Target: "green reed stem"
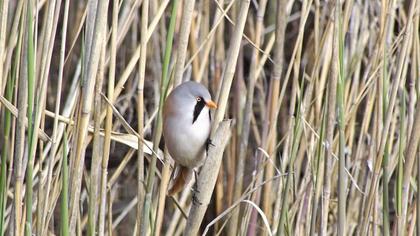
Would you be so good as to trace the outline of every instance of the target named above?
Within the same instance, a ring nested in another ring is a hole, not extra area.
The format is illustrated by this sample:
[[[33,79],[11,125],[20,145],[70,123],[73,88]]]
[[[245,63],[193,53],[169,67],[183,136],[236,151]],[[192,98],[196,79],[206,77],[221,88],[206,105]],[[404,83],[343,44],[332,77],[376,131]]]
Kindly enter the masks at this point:
[[[27,8],[27,57],[28,87],[28,115],[27,113],[28,121],[28,145],[30,149],[34,148],[32,144],[34,140],[33,133],[34,133],[33,126],[33,100],[34,96],[35,74],[34,60],[35,60],[34,52],[33,19],[33,1],[28,1]],[[33,177],[33,168],[34,162],[33,157],[30,153],[34,151],[29,149],[28,154],[28,164],[26,172],[26,196],[25,200],[26,208],[26,214],[25,235],[30,236],[32,235],[31,229],[32,225],[32,199],[33,191],[32,187]]]

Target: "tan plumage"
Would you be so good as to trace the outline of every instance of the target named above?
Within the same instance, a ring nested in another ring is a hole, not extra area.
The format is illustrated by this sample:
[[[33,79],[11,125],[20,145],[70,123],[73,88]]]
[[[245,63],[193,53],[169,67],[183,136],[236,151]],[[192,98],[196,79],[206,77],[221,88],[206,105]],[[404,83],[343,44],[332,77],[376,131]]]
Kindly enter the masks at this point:
[[[211,95],[203,85],[190,81],[182,84],[175,88],[168,96],[165,102],[163,110],[163,134],[166,146],[171,156],[179,167],[178,175],[175,178],[171,187],[168,192],[169,196],[175,194],[184,188],[191,178],[193,168],[201,165],[205,156],[206,144],[208,140],[210,132],[211,124],[209,109],[218,107],[211,99]]]
[[[168,195],[172,196],[173,195],[181,191],[187,183],[191,180],[192,174],[193,173],[192,170],[187,167],[179,166],[178,167],[178,172],[176,176],[173,180],[171,187],[168,191]]]

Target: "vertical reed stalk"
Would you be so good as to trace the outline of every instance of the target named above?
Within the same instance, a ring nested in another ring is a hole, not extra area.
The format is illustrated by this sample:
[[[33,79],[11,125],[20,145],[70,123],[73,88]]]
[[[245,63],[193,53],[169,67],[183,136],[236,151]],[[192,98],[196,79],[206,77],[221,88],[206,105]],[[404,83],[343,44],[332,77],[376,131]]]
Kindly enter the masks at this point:
[[[155,131],[153,139],[153,148],[154,152],[149,168],[146,185],[146,190],[142,217],[143,221],[140,227],[141,235],[146,235],[149,229],[149,217],[151,205],[153,188],[156,168],[156,161],[158,157],[154,154],[157,152],[159,143],[161,138],[162,130],[162,112],[164,101],[165,100],[169,85],[169,78],[168,74],[169,70],[169,65],[172,48],[173,37],[173,33],[175,28],[176,16],[178,1],[176,0],[173,3],[171,17],[165,48],[165,52],[163,65],[162,72],[160,94],[158,115],[155,127]]]
[[[312,210],[310,230],[310,235],[315,235],[317,226],[316,225],[319,206],[322,185],[323,181],[322,180],[324,172],[324,167],[323,165],[325,161],[323,157],[324,157],[323,141],[325,137],[326,115],[326,109],[324,108],[322,113],[321,128],[319,137],[318,141],[317,150],[315,155],[316,159],[315,169],[314,184],[314,194],[312,206]]]
[[[324,166],[325,164],[324,184],[323,189],[321,217],[321,226],[320,235],[327,235],[328,216],[331,192],[331,182],[333,162],[334,161],[332,156],[333,152],[333,144],[334,132],[336,117],[336,112],[337,78],[337,70],[332,68],[337,66],[332,64],[330,75],[331,73],[331,77],[329,81],[328,92],[328,100],[326,104],[327,108],[327,125],[326,136]],[[335,35],[333,38],[333,56],[332,58],[337,58],[337,50],[334,50],[334,48],[337,48],[336,44]]]
[[[6,47],[5,49],[6,43],[6,36],[8,13],[9,5],[9,1],[5,0],[0,0],[0,96],[3,96],[3,81],[7,81],[4,79],[7,78],[4,74],[4,63],[6,52]],[[0,105],[0,112],[1,110],[1,103]]]
[[[33,141],[34,143],[33,136],[34,131],[33,128],[33,108],[35,81],[35,63],[34,48],[33,11],[32,13],[33,5],[33,1],[29,0],[27,4],[27,37],[26,36],[27,44],[27,53],[26,58],[27,62],[28,94],[28,111],[27,115],[28,119],[28,147],[34,148]],[[25,231],[25,235],[28,236],[32,235],[32,202],[33,188],[32,190],[33,176],[34,156],[30,154],[33,152],[30,148],[28,151],[28,165],[26,171],[26,193],[25,200],[26,212]]]
[[[236,165],[235,182],[234,187],[233,200],[239,199],[242,192],[243,180],[244,176],[245,162],[249,137],[253,103],[254,95],[255,83],[259,76],[256,72],[259,59],[259,51],[255,47],[253,52],[251,65],[249,79],[248,77],[247,93],[243,120],[239,143],[239,152]],[[262,34],[263,24],[263,20],[267,3],[267,0],[261,0],[259,8],[257,14],[257,20],[255,28],[255,46],[260,47],[263,38]],[[229,227],[229,235],[236,235],[237,233],[239,217],[239,207],[233,211]]]
[[[337,94],[338,130],[339,134],[339,162],[338,185],[338,227],[337,231],[338,235],[346,235],[346,214],[347,176],[345,172],[346,165],[345,154],[345,148],[346,144],[345,135],[345,125],[344,92],[345,81],[344,66],[344,40],[342,32],[343,28],[343,21],[341,17],[341,5],[339,1],[336,1],[335,13],[335,17],[334,21],[335,25],[335,40],[333,43],[333,51],[337,50],[339,52],[333,54],[338,55],[337,66],[334,62],[333,67],[333,73],[338,73]]]
[[[399,221],[399,226],[398,231],[401,235],[405,229],[405,224],[407,220],[408,197],[409,193],[410,181],[411,177],[411,173],[414,163],[419,143],[420,136],[420,132],[415,132],[420,129],[420,102],[417,101],[416,109],[416,113],[414,118],[414,122],[412,130],[406,151],[405,160],[403,181],[402,190],[402,213],[401,217]],[[414,12],[419,12],[420,4],[416,1],[412,1],[409,7],[409,12],[407,20],[406,30],[404,40],[402,47],[402,51],[398,63],[398,67],[397,78],[405,78],[405,74],[403,74],[404,69],[407,65],[406,66],[405,60],[407,60],[406,55],[409,50],[410,44],[412,41],[414,30],[413,24],[415,19],[419,20],[417,15],[414,19]],[[418,22],[414,25],[418,26]],[[417,34],[418,38],[418,31],[416,30]]]
[[[289,234],[290,232],[290,223],[288,219],[289,203],[289,199],[290,191],[292,191],[291,184],[292,178],[294,174],[295,166],[295,162],[298,150],[299,145],[299,141],[302,134],[302,116],[301,118],[302,92],[298,98],[296,112],[296,117],[293,121],[293,129],[292,144],[290,160],[288,164],[286,180],[283,191],[282,200],[282,204],[278,228],[277,232],[277,236],[284,235],[286,234],[286,229]],[[303,87],[303,82],[301,87]]]
[[[18,81],[18,93],[17,91],[18,99],[18,114],[16,136],[16,152],[14,162],[14,187],[15,185],[14,193],[13,218],[14,220],[13,225],[14,227],[12,232],[16,235],[23,235],[22,220],[23,222],[22,199],[23,177],[23,159],[25,146],[25,125],[27,113],[28,83],[28,64],[26,59],[28,54],[28,42],[26,34],[24,34],[22,29],[19,37],[18,52],[23,51],[21,62],[22,66],[19,73],[20,73],[21,77]],[[27,28],[24,27],[26,14],[25,13],[19,23],[20,29]]]
[[[184,2],[182,14],[181,19],[179,36],[178,38],[177,57],[174,74],[174,87],[178,86],[183,80],[183,76],[185,61],[187,50],[189,37],[193,15],[195,0],[185,0]]]
[[[212,161],[206,161],[201,171],[197,181],[198,190],[197,201],[203,204],[193,204],[188,218],[186,232],[185,230],[184,235],[195,235],[198,233],[199,227],[210,199],[214,186],[216,182],[222,158],[223,149],[227,142],[226,133],[221,127],[221,135],[225,135],[224,141],[220,140],[219,146],[217,146],[214,156],[209,153],[208,159]],[[241,44],[243,31],[245,26],[246,19],[248,12],[250,1],[248,0],[242,0],[240,3],[240,7],[235,26],[227,58],[222,77],[223,81],[219,90],[218,91],[217,101],[218,105],[213,123],[210,137],[213,139],[216,133],[216,130],[223,118],[225,113],[228,100],[229,91],[230,91]],[[229,126],[225,121],[223,126]],[[224,136],[219,136],[216,138],[221,138]]]
[[[107,10],[108,6],[108,1],[98,1],[93,0],[89,1],[90,6],[89,11],[94,20],[92,21],[88,21],[88,30],[86,48],[86,62],[87,64],[85,72],[82,78],[82,89],[80,111],[80,116],[77,123],[76,144],[72,157],[73,163],[71,180],[70,215],[70,233],[74,233],[76,229],[76,222],[79,217],[79,200],[81,188],[82,176],[82,170],[84,162],[84,152],[86,148],[85,143],[90,116],[93,97],[94,92],[93,91],[99,63],[100,54],[102,47],[102,43],[105,43],[105,34]],[[92,28],[92,35],[89,34],[89,28]]]
[[[280,79],[281,79],[283,70],[285,34],[287,22],[287,14],[286,10],[287,0],[277,0],[277,13],[275,25],[276,27],[275,31],[276,39],[274,47],[274,65],[271,73],[270,90],[271,97],[269,99],[269,132],[268,132],[270,139],[266,150],[274,162],[277,158],[275,147],[277,144],[276,138],[278,107],[280,102],[279,99]],[[269,222],[272,222],[272,208],[274,192],[272,188],[272,183],[268,182],[264,187],[263,210],[267,217]],[[270,163],[271,164],[266,165],[265,172],[265,179],[272,179],[274,175],[274,165]],[[270,134],[274,133],[274,135]]]
[[[62,184],[61,197],[60,228],[61,235],[64,236],[68,236],[69,234],[69,224],[68,226],[69,221],[68,202],[68,198],[69,194],[68,193],[69,189],[68,184],[69,180],[68,175],[68,170],[67,149],[67,136],[64,132],[63,141],[62,166],[62,169],[61,186]],[[68,6],[68,1],[66,1],[66,5]]]
[[[3,149],[1,154],[0,181],[0,235],[3,235],[5,232],[5,225],[7,198],[7,184],[6,180],[7,176],[6,177],[7,171],[7,158],[10,154],[10,140],[9,142],[11,131],[11,119],[12,119],[10,111],[6,109],[4,113],[4,118],[5,122],[3,128],[4,132],[3,137]],[[15,77],[8,79],[6,85],[5,98],[10,101],[12,99],[13,85],[14,87]]]
[[[69,10],[69,0],[65,0],[64,13],[62,26],[61,39],[60,54],[59,69],[59,73],[57,81],[56,101],[55,104],[55,115],[53,123],[52,145],[49,157],[53,161],[59,146],[58,124],[60,109],[61,98],[63,83],[64,65],[64,61],[66,49],[67,30]]]
[[[101,44],[102,48],[100,55],[98,73],[96,76],[94,96],[94,109],[93,118],[94,126],[92,158],[92,162],[89,197],[90,207],[88,214],[88,232],[93,235],[96,233],[96,220],[98,217],[98,234],[103,236],[106,231],[105,227],[107,192],[108,173],[107,169],[109,156],[104,156],[103,150],[104,146],[103,139],[101,138],[99,133],[101,128],[101,92],[105,71],[106,41]],[[97,203],[98,184],[100,186],[99,197],[99,208]],[[105,27],[105,33],[107,30]],[[99,216],[97,216],[99,210]],[[99,179],[99,174],[101,175]]]
[[[137,106],[138,128],[138,132],[140,136],[138,139],[137,162],[137,196],[138,200],[137,207],[137,214],[136,223],[137,227],[141,227],[143,218],[142,217],[143,205],[145,192],[144,169],[144,153],[142,140],[144,137],[144,92],[145,70],[146,66],[147,46],[148,17],[149,5],[149,0],[144,0],[141,7],[141,21],[140,34],[141,40],[140,44],[139,73],[139,81],[137,89]],[[144,232],[147,232],[147,229],[141,229],[137,230],[143,234],[144,236]],[[118,18],[117,12],[114,18]],[[115,64],[115,57],[114,62]]]
[[[107,94],[108,98],[113,99],[114,97],[115,76],[117,48],[118,24],[118,12],[119,0],[113,0],[112,17],[112,26],[110,48],[110,52],[109,77],[107,87]],[[113,114],[111,105],[106,105],[106,109],[105,132],[103,157],[102,158],[103,162],[107,162],[109,158],[110,152],[111,138],[112,124],[113,126],[112,119]],[[111,228],[108,229],[111,230]]]

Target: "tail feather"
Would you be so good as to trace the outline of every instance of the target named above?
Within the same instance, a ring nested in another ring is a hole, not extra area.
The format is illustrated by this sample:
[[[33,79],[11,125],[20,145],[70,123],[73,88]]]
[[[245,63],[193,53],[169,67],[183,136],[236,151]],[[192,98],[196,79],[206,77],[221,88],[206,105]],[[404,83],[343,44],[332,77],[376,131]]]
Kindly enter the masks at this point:
[[[171,188],[168,191],[168,195],[171,196],[172,196],[184,189],[186,184],[191,180],[192,174],[192,170],[186,167],[182,166],[178,166],[177,169],[178,169],[178,173],[176,177],[173,179]]]

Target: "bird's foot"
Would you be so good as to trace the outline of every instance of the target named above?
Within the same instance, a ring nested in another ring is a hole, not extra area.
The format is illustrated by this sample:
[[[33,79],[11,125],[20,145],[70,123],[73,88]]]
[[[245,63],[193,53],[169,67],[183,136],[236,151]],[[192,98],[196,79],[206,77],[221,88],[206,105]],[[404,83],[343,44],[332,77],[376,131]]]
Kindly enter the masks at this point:
[[[197,194],[193,194],[192,199],[193,204],[196,205],[202,205],[202,204],[198,199],[196,195]]]
[[[200,193],[200,192],[197,188],[196,184],[194,184],[193,188],[191,190],[193,194],[195,194]]]
[[[195,195],[195,193],[199,193],[198,186],[198,174],[196,170],[194,169],[193,171],[195,179],[194,185],[193,186],[192,191]]]
[[[210,138],[207,140],[207,145],[211,146],[215,146],[215,145]]]
[[[195,180],[192,190],[193,194],[192,196],[192,200],[194,205],[202,205],[202,203],[198,200],[197,195],[197,194],[201,193],[200,192],[198,189],[198,175],[197,170],[193,169]]]
[[[210,138],[208,140],[207,138],[206,145],[206,151],[208,152],[210,146],[216,147],[215,146],[215,145]]]

